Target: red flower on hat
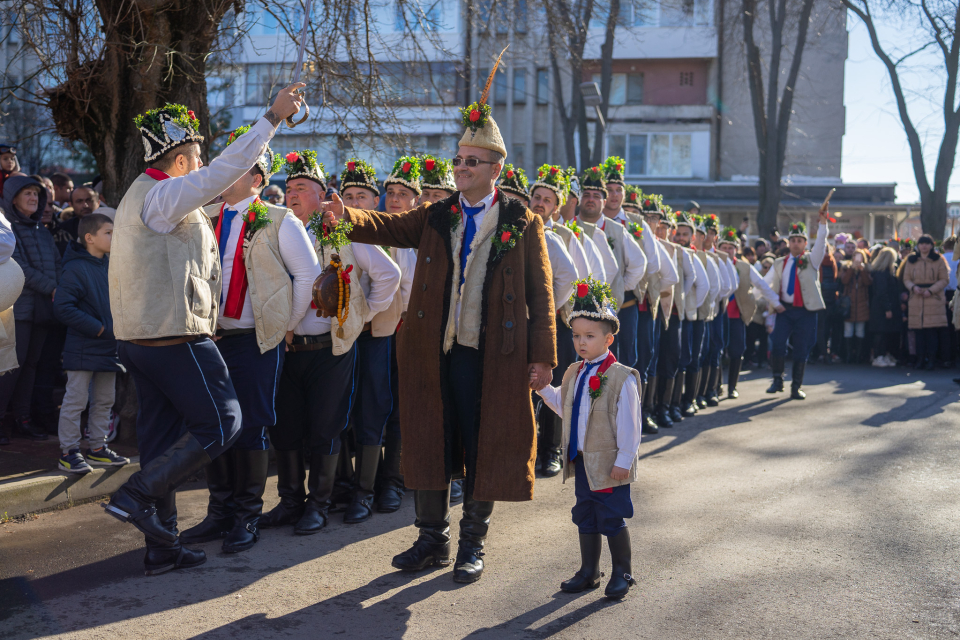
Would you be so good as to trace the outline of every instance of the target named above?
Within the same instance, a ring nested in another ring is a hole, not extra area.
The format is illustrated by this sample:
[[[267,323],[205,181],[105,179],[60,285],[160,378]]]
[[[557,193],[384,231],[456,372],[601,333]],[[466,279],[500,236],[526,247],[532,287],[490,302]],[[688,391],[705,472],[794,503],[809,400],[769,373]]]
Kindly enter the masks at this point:
[[[544,172],[540,171],[538,173],[538,177],[541,178],[542,178],[544,174],[542,173]]]
[[[229,136],[228,140],[231,142],[235,139],[236,135],[236,134],[232,132]]]
[[[601,379],[596,375],[594,375],[589,378],[589,386],[592,391],[596,391],[600,389],[601,385]]]
[[[187,114],[191,120],[196,119],[196,117],[193,111],[188,109]]]
[[[589,285],[585,283],[580,283],[577,287],[577,297],[582,298],[586,297],[589,293]]]
[[[435,167],[435,160],[431,159],[426,159],[425,162],[425,169],[428,171],[433,171]]]
[[[599,172],[599,167],[595,166],[592,169],[593,172]]]
[[[551,167],[550,171],[551,175],[555,175],[558,171],[557,167]]]
[[[481,115],[479,111],[475,109],[471,111],[469,118],[471,122],[476,122],[480,119]]]
[[[512,235],[510,231],[504,231],[501,235],[500,239],[502,244],[504,244],[508,243]]]
[[[631,193],[630,196],[630,200],[632,201],[636,201],[637,197],[637,194],[635,193]]]
[[[348,171],[353,172],[355,171],[356,163],[353,161],[351,161],[347,163],[347,167]]]
[[[623,165],[618,163],[616,166],[617,170],[622,172],[623,168]]]
[[[296,152],[289,152],[285,157],[286,161],[289,163],[293,163],[297,162],[300,158],[298,153]]]
[[[402,169],[403,173],[408,173],[410,170],[412,165],[408,162],[406,162],[402,165]]]
[[[507,178],[513,178],[514,176],[514,171],[510,170],[509,170],[506,175]]]

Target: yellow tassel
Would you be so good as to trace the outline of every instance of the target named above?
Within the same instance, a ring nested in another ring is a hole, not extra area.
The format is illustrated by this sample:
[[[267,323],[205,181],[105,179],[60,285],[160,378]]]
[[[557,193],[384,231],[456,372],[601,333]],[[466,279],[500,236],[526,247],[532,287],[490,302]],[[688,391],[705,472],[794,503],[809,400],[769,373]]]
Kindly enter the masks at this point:
[[[337,328],[336,334],[339,339],[343,339],[344,337],[344,331],[342,326],[341,326]]]

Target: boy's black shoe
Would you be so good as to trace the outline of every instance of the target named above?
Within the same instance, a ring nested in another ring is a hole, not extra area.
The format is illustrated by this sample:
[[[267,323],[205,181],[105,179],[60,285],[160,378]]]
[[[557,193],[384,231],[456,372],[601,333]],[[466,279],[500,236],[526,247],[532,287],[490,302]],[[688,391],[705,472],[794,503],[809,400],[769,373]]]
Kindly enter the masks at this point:
[[[602,534],[579,534],[581,557],[581,567],[571,579],[561,583],[561,590],[568,593],[579,593],[589,589],[596,589],[600,583],[600,579],[603,575],[600,571],[599,565],[602,545]]]
[[[631,586],[636,585],[636,580],[632,577],[631,560],[632,551],[629,530],[624,528],[616,535],[608,538],[608,545],[610,550],[613,567],[611,573],[611,577],[605,589],[605,597],[614,600],[618,600],[626,596]]]

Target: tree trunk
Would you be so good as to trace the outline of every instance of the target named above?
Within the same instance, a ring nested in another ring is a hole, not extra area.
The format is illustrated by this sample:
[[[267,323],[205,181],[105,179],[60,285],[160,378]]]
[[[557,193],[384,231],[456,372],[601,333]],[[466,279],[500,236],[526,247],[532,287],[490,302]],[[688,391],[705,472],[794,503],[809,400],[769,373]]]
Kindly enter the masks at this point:
[[[612,61],[616,23],[620,8],[620,0],[610,0],[609,11],[605,28],[605,40],[601,47],[601,85],[600,90],[602,98],[600,109],[603,119],[607,120],[609,109],[610,91],[612,83]],[[595,127],[595,139],[591,165],[595,166],[600,164],[603,160],[604,136],[604,128],[598,118]]]
[[[83,141],[93,154],[104,181],[105,195],[109,206],[116,206],[128,186],[144,170],[143,145],[133,122],[134,116],[169,102],[185,104],[197,113],[201,131],[209,131],[209,116],[206,100],[206,60],[218,32],[219,23],[232,3],[225,0],[205,0],[156,2],[140,1],[131,6],[129,0],[96,0],[104,25],[104,50],[99,59],[76,65],[66,70],[66,80],[50,92],[49,103],[58,134],[68,139]],[[201,147],[205,156],[209,143],[208,139]]]

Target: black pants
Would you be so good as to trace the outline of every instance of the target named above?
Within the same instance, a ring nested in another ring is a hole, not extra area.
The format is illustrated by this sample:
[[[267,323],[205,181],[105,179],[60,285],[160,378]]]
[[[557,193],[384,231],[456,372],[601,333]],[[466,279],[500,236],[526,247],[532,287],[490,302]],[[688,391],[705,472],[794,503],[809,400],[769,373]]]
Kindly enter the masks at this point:
[[[5,374],[0,377],[0,414],[7,409],[8,403],[11,412],[16,418],[29,416],[37,368],[48,332],[46,326],[18,320],[15,322],[16,342],[16,354],[19,367]]]
[[[873,345],[874,357],[878,357],[890,354],[896,354],[898,350],[900,337],[899,332],[873,332]]]
[[[279,451],[293,451],[305,445],[311,452],[323,455],[339,454],[341,433],[346,429],[355,397],[355,369],[358,348],[355,343],[349,352],[334,357],[331,347],[310,351],[290,352],[286,354],[277,394],[277,423],[269,429],[271,443]]]
[[[454,444],[458,442],[463,449],[466,474],[466,493],[472,495],[475,479],[478,448],[478,418],[477,395],[479,388],[481,372],[479,350],[455,343],[447,359],[447,380],[452,405],[447,413],[449,417],[453,433],[449,433],[445,443],[447,460],[454,460]],[[456,475],[459,470],[452,470]]]
[[[392,372],[391,365],[393,343],[392,336],[375,337],[368,331],[364,331],[357,339],[357,355],[356,378],[357,398],[353,408],[353,427],[356,444],[360,446],[374,446],[382,444],[385,431],[393,409],[393,398],[391,376]]]
[[[756,362],[761,363],[766,362],[767,357],[768,345],[767,334],[765,324],[751,323],[746,326],[746,347],[744,355],[744,359],[749,362]]]
[[[925,328],[915,330],[916,340],[916,351],[918,359],[934,361],[936,358],[939,339],[938,338],[942,328]]]
[[[669,319],[669,324],[665,327],[661,324],[659,351],[657,361],[657,374],[661,379],[675,378],[680,367],[681,343],[681,321],[677,315],[672,315]],[[657,322],[663,322],[663,312]],[[669,403],[670,399],[666,397],[665,401]]]

